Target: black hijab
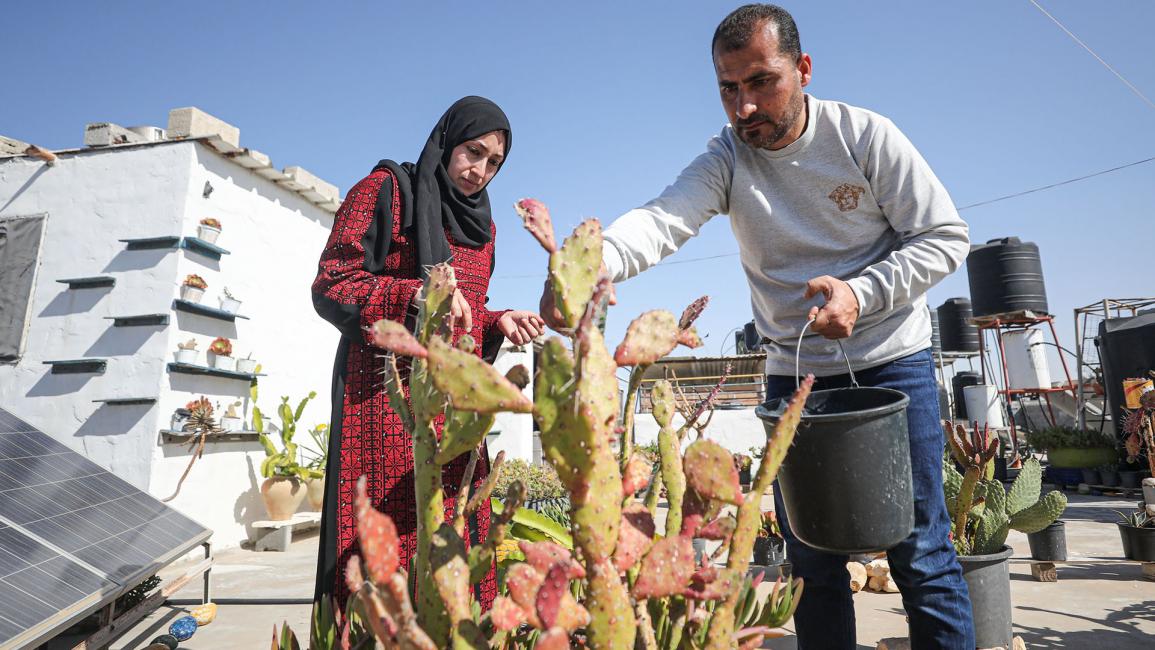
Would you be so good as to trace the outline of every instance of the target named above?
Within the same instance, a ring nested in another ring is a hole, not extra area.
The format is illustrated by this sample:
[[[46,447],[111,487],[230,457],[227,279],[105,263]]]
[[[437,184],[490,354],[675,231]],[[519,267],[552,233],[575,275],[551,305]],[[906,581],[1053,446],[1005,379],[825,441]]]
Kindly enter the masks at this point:
[[[470,196],[465,195],[448,177],[447,166],[453,149],[464,142],[493,131],[503,131],[505,135],[505,156],[513,144],[510,126],[505,113],[492,101],[478,96],[467,96],[454,103],[443,115],[433,129],[416,164],[381,160],[374,169],[389,169],[395,177],[402,204],[402,228],[413,240],[416,247],[419,277],[426,278],[430,266],[450,260],[451,252],[446,235],[447,230],[458,244],[474,247],[482,246],[491,240],[491,208],[486,188]],[[390,224],[392,217],[390,206],[379,200],[374,211],[379,223]]]

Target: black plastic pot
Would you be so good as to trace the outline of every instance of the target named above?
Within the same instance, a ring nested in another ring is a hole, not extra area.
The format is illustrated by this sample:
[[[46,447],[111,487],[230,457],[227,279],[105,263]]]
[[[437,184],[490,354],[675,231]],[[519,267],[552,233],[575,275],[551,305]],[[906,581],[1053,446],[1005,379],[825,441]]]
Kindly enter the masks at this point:
[[[1104,469],[1099,471],[1100,479],[1102,481],[1101,485],[1108,487],[1118,487],[1121,482],[1121,478],[1117,470],[1113,469]]]
[[[1155,528],[1146,527],[1140,528],[1122,523],[1117,523],[1121,535],[1124,554],[1126,559],[1144,562],[1155,562]]]
[[[1121,486],[1125,488],[1139,488],[1141,484],[1141,473],[1137,470],[1120,470],[1119,473]]]
[[[969,592],[975,630],[977,648],[1012,647],[1012,613],[1008,559],[1012,554],[1012,549],[1005,545],[1001,551],[993,554],[958,557]]]
[[[744,486],[750,485],[752,480],[751,475],[751,468],[747,467],[747,468],[739,470],[739,483]]]
[[[1054,522],[1044,529],[1037,532],[1028,534],[1028,540],[1032,559],[1042,561],[1067,561],[1067,555],[1065,533],[1065,522],[1060,520]]]
[[[1083,484],[1092,485],[1100,485],[1101,477],[1099,471],[1096,469],[1086,468],[1082,468],[1081,471]]]
[[[752,563],[756,565],[767,566],[782,564],[785,560],[785,542],[783,538],[779,537],[756,537],[754,541],[753,556]]]
[[[794,442],[779,471],[778,480],[791,530],[804,543],[819,550],[841,554],[884,551],[909,536],[914,522],[911,468],[906,408],[910,398],[893,389],[856,387],[816,391],[809,396]],[[770,436],[790,400],[782,397],[757,407],[756,412]]]

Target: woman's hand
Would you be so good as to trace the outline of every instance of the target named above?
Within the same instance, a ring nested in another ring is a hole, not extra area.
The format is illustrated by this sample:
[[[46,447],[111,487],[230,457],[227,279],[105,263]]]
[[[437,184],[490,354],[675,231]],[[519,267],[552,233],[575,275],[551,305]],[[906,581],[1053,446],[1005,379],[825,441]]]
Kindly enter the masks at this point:
[[[524,345],[537,338],[544,330],[544,321],[536,313],[528,311],[510,311],[505,313],[498,319],[497,326],[499,331],[515,345]]]
[[[459,289],[456,289],[452,297],[450,308],[448,325],[451,332],[458,324],[463,328],[465,332],[469,332],[472,328],[472,319],[471,308]],[[413,302],[414,306],[420,308],[419,301],[422,296],[422,291],[414,295]]]

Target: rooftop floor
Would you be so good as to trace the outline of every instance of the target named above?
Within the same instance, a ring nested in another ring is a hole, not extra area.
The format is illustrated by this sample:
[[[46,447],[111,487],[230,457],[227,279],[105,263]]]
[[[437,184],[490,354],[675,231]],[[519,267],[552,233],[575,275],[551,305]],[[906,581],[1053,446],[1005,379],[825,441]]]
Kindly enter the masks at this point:
[[[1065,516],[1070,563],[1059,565],[1057,583],[1038,583],[1031,578],[1026,536],[1013,530],[1008,541],[1016,551],[1010,567],[1015,630],[1030,648],[1109,648],[1113,650],[1149,649],[1155,646],[1155,582],[1143,578],[1140,563],[1122,560],[1122,549],[1114,511],[1134,508],[1134,500],[1068,494],[1070,502]],[[232,549],[217,553],[212,576],[213,599],[224,601],[214,622],[202,628],[180,647],[190,649],[267,648],[273,627],[287,621],[304,641],[308,638],[310,606],[305,604],[232,604],[230,599],[259,600],[312,597],[317,541],[315,532],[297,538],[286,553]],[[880,639],[907,636],[900,595],[859,592],[855,597],[859,649],[874,649]],[[166,604],[112,644],[113,650],[142,648],[194,605]],[[197,580],[175,595],[176,603],[199,601],[201,585]],[[769,641],[762,647],[784,650],[796,648],[794,636]],[[61,643],[52,643],[50,649],[72,647]],[[166,573],[179,574],[179,565]]]

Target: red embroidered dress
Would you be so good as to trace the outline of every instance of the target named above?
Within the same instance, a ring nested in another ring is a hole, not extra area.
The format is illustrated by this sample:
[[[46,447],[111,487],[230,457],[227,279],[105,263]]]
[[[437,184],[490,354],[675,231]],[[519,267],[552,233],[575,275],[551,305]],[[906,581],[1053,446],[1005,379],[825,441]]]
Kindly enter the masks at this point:
[[[368,492],[376,508],[393,518],[401,539],[401,561],[404,568],[416,551],[416,512],[411,438],[388,403],[382,380],[382,350],[368,346],[363,330],[356,341],[343,336],[335,367],[333,420],[318,565],[317,598],[332,594],[343,609],[349,593],[344,580],[344,569],[351,555],[359,553],[353,499],[357,479],[366,475]],[[313,288],[315,300],[333,303],[364,329],[382,318],[404,322],[422,282],[418,277],[414,244],[401,231],[401,199],[390,171],[377,169],[353,188],[337,213]],[[479,342],[478,351],[500,334],[494,326],[503,313],[485,309],[494,245],[493,240],[478,249],[458,245],[447,232],[459,289],[471,308],[473,324],[470,334]],[[392,186],[392,226],[384,259],[371,262],[373,251],[382,249],[373,207],[384,184],[385,201]],[[447,517],[454,511],[456,494],[469,455],[463,455],[443,469]],[[491,510],[486,502],[470,524],[466,542],[470,545],[481,542],[488,530]],[[488,610],[497,590],[492,568],[475,592],[483,608]],[[482,452],[474,477],[475,490],[489,473],[488,457]],[[455,338],[465,332],[459,326],[454,333]],[[366,269],[381,266],[377,273]]]

